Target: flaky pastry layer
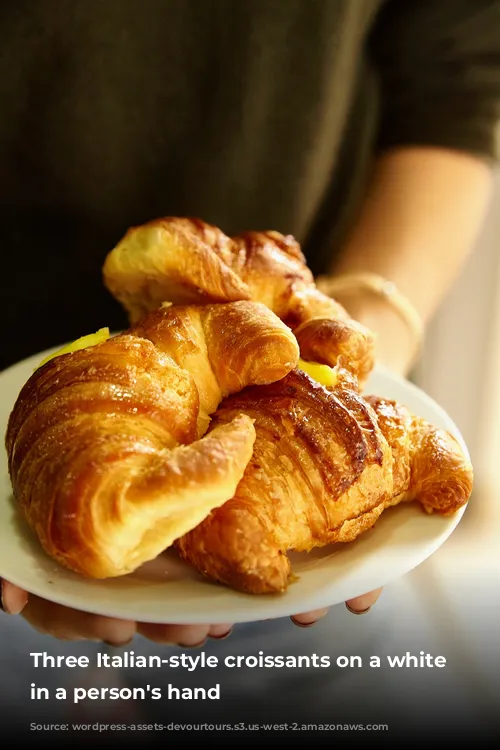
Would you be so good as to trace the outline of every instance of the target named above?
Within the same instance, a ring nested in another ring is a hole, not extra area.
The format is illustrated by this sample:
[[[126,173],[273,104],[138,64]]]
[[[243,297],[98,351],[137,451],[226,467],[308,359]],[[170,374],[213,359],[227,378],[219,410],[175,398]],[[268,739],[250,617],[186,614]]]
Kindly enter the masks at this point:
[[[136,322],[163,302],[200,304],[249,299],[263,303],[284,321],[294,331],[305,359],[332,366],[341,364],[356,376],[362,389],[374,364],[374,338],[370,331],[350,317],[341,305],[318,290],[300,247],[294,238],[275,231],[261,232],[246,232],[230,238],[218,228],[200,220],[169,217],[131,228],[107,257],[103,268],[104,284],[127,311],[132,322]]]
[[[172,545],[173,541],[200,523],[208,513],[232,497],[252,453],[255,436],[252,418],[242,413],[206,434],[211,415],[223,398],[247,386],[269,383],[284,376],[297,365],[299,350],[291,331],[270,311],[258,303],[246,301],[201,307],[162,307],[143,320],[140,326],[97,345],[56,357],[37,370],[23,387],[10,416],[6,437],[10,476],[16,500],[47,553],[63,565],[83,575],[96,578],[119,576],[131,572]]]
[[[212,512],[203,522],[176,543],[179,553],[207,577],[251,594],[279,593],[287,590],[291,573],[288,551],[308,551],[328,544],[353,541],[375,524],[385,509],[403,502],[417,500],[426,511],[447,515],[453,514],[469,500],[473,479],[472,467],[455,438],[412,414],[401,404],[374,396],[363,399],[350,378],[339,376],[337,385],[330,391],[299,371],[293,371],[279,382],[258,388],[249,388],[224,400],[215,414],[212,429],[229,424],[238,413],[246,413],[254,422],[256,437],[252,457],[232,499]]]

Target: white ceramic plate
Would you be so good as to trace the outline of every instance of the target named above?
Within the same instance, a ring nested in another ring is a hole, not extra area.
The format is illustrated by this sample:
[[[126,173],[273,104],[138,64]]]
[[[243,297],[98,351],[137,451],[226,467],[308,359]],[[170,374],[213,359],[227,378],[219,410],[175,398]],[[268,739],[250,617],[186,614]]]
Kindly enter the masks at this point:
[[[0,575],[30,592],[54,602],[97,614],[157,623],[202,623],[245,622],[282,617],[336,604],[382,586],[412,570],[436,551],[457,527],[465,509],[450,518],[427,516],[416,503],[400,506],[386,511],[373,529],[348,545],[331,546],[315,552],[292,555],[293,571],[299,578],[284,595],[258,596],[245,595],[203,579],[173,554],[168,552],[130,576],[104,581],[89,581],[59,566],[47,556],[15,507],[7,471],[6,453],[2,450],[0,460]],[[366,391],[403,402],[415,413],[455,434],[467,451],[458,429],[444,410],[414,385],[383,370],[373,372]],[[22,386],[47,352],[21,362],[0,374],[0,425],[4,436],[9,414]]]

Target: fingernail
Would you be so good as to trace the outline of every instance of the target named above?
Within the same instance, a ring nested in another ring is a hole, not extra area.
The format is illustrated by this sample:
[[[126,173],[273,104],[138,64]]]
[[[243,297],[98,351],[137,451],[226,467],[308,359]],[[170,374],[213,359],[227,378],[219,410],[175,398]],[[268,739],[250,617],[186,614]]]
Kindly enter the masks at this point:
[[[291,621],[297,626],[303,628],[308,628],[314,626],[316,623],[316,621],[309,622],[304,623],[296,620],[294,617],[290,617]]]
[[[207,639],[206,638],[201,641],[201,642],[194,644],[178,644],[180,648],[185,648],[183,649],[192,648],[198,648],[206,644]]]
[[[233,628],[230,628],[227,632],[221,635],[214,635],[208,636],[212,639],[217,640],[222,640],[227,638],[232,634]]]
[[[371,610],[371,606],[363,610],[358,610],[352,609],[346,602],[346,606],[347,610],[353,614],[358,615],[362,615],[367,613]]]
[[[0,609],[7,614],[12,616],[20,614],[24,609],[28,601],[28,596],[26,592],[20,591],[20,594],[14,590],[14,595],[10,597],[11,600],[7,606],[4,594],[5,594],[4,587],[5,581],[0,578]]]
[[[122,642],[119,643],[106,640],[103,641],[104,644],[111,647],[117,648],[124,647],[130,644],[134,640],[134,636],[132,636],[128,641]]]

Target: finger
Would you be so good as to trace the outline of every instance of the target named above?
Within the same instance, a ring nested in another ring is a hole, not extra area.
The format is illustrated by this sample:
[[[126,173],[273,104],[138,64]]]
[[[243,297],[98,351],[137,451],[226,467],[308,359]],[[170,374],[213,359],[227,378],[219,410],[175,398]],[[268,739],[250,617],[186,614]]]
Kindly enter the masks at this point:
[[[218,640],[222,640],[228,637],[232,633],[233,625],[231,624],[219,624],[211,626],[208,632],[208,637],[212,639]]]
[[[324,608],[322,609],[315,610],[305,613],[295,615],[290,618],[294,624],[300,627],[310,627],[314,625],[317,621],[325,617],[328,612],[328,608]]]
[[[369,611],[379,598],[383,590],[382,587],[366,594],[347,601],[346,604],[347,609],[354,614],[364,614]]]
[[[136,631],[136,622],[110,618],[79,611],[50,602],[35,596],[31,596],[23,612],[23,617],[39,632],[50,635],[58,639],[71,641],[82,640],[100,641],[114,646],[125,645],[133,639]]]
[[[0,579],[0,609],[1,609],[8,614],[16,615],[21,613],[25,607],[28,601],[28,593],[7,581]]]
[[[186,625],[138,623],[137,628],[137,632],[144,637],[159,644],[173,644],[187,648],[192,648],[201,646],[205,643],[209,633],[210,625]]]

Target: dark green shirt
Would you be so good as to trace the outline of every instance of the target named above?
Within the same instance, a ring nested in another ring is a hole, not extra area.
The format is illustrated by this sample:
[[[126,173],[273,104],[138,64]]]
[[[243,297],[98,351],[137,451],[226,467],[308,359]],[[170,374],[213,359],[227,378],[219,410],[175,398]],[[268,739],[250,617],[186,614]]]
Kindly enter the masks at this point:
[[[377,151],[397,145],[430,144],[467,150],[495,160],[500,96],[500,1],[471,0],[231,0],[20,0],[0,5],[0,161],[3,336],[0,368],[45,347],[75,338],[107,324],[115,329],[125,325],[124,315],[102,286],[101,267],[104,257],[128,226],[162,215],[196,215],[230,232],[246,229],[274,229],[297,235],[315,272],[322,271],[344,237],[361,197],[370,163]]]

